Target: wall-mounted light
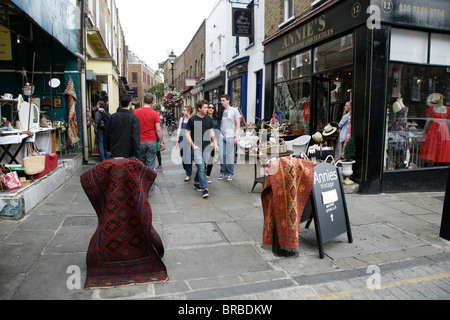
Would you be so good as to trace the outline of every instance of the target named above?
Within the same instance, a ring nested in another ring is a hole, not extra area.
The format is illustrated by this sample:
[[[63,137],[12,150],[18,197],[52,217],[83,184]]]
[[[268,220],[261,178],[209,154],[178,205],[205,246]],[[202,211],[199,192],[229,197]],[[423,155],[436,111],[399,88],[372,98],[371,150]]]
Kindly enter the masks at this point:
[[[17,36],[17,43],[20,44],[21,43],[20,36]]]

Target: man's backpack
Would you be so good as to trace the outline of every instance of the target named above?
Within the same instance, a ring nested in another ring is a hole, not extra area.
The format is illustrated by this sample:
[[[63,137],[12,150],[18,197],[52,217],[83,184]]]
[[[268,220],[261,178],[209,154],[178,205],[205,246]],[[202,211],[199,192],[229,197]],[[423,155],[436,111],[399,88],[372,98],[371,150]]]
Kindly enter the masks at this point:
[[[105,130],[107,124],[111,116],[108,112],[104,110],[100,110],[101,119],[99,123],[99,125],[100,129]]]

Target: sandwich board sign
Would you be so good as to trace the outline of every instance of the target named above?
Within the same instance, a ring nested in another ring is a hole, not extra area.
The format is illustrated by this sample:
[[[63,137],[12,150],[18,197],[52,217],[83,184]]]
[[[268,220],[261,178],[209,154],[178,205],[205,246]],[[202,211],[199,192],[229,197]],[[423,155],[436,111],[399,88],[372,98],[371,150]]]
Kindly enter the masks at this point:
[[[335,166],[325,162],[315,166],[314,173],[314,183],[311,195],[313,204],[313,213],[317,242],[318,242],[320,258],[324,258],[323,244],[328,241],[344,233],[347,233],[349,243],[353,243],[345,196],[343,189],[342,182],[340,173]]]

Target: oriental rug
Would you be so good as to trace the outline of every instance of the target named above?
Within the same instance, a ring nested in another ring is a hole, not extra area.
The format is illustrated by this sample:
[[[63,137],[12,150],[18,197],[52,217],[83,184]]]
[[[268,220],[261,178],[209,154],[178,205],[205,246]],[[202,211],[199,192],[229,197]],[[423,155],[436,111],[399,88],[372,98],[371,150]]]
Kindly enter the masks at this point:
[[[293,252],[297,251],[299,244],[299,231],[302,214],[312,189],[314,181],[314,162],[291,157],[283,157],[270,162],[268,170],[269,176],[261,195],[262,204],[264,216],[263,241],[263,247],[268,247],[274,245],[274,232],[276,231],[281,249]]]
[[[153,227],[152,222],[152,212],[148,197],[148,193],[152,183],[156,177],[156,173],[151,169],[138,160],[116,159],[103,162],[88,171],[81,176],[81,184],[96,212],[98,217],[98,226],[91,240],[87,254],[87,276],[84,289],[104,288],[155,282],[163,282],[168,280],[168,275],[164,264],[161,259],[164,254],[164,248],[160,237]]]

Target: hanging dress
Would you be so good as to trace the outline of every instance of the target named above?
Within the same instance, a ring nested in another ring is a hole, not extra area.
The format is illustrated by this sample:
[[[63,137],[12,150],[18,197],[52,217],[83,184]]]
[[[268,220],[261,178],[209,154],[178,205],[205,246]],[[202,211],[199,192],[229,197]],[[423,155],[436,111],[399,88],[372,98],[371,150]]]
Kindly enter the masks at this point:
[[[447,107],[447,113],[438,113],[433,111],[433,105],[426,110],[426,115],[431,121],[423,137],[419,157],[421,159],[436,163],[450,163],[450,136],[446,119],[450,119],[450,107]]]
[[[395,114],[396,120],[393,128],[395,135],[394,140],[391,148],[395,151],[404,151],[408,150],[410,146],[409,141],[409,133],[407,127],[407,122],[408,108],[404,107]]]

